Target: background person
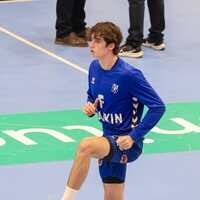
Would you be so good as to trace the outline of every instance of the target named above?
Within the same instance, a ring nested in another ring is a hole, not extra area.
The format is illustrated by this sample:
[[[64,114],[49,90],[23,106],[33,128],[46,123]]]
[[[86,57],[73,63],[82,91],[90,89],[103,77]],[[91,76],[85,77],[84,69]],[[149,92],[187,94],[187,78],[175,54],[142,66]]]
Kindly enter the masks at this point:
[[[128,36],[124,45],[121,46],[119,50],[119,56],[138,58],[143,56],[143,52],[141,47],[142,43],[145,46],[150,47],[156,50],[163,50],[165,47],[164,40],[164,36],[163,32],[165,28],[164,6],[164,0],[147,0],[148,7],[151,27],[150,26],[148,37],[145,39],[143,39],[143,33],[145,6],[145,1],[143,0],[128,0],[129,4],[129,16],[130,26],[128,30],[129,35]]]
[[[86,22],[84,21],[86,16],[85,13],[84,6],[85,8],[85,1],[87,0],[57,0],[56,9],[56,17],[57,15],[56,22],[56,36],[55,43],[57,44],[74,46],[87,47],[88,45],[87,41],[89,38],[89,28],[86,28]]]

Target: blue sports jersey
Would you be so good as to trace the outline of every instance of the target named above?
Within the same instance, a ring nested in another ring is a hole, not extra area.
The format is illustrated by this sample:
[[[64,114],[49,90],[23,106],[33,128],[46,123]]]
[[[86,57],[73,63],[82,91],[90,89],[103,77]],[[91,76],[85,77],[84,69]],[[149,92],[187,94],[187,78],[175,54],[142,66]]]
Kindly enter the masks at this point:
[[[129,134],[136,143],[139,139],[143,139],[145,134],[146,134],[153,128],[163,115],[165,111],[165,105],[161,99],[147,81],[144,77],[141,71],[126,63],[122,59],[118,58],[115,64],[111,70],[104,70],[100,65],[98,60],[94,60],[91,64],[89,70],[89,74],[88,79],[89,83],[88,96],[88,101],[93,103],[97,97],[99,101],[97,108],[98,117],[100,122],[102,123],[104,135],[125,135]],[[142,117],[144,105],[149,109],[143,118]]]

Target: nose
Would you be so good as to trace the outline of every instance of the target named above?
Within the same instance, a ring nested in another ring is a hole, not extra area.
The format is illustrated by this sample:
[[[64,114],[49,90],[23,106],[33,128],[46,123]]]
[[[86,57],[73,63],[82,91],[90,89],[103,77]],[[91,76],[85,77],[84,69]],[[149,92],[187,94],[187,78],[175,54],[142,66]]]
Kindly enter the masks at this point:
[[[89,45],[91,48],[94,47],[94,43],[93,40],[89,42]]]

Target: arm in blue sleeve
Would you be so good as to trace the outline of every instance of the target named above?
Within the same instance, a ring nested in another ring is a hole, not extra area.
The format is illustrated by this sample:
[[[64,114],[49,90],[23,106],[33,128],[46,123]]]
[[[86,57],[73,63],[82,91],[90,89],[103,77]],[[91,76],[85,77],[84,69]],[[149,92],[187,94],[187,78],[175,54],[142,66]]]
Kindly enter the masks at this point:
[[[139,139],[143,137],[154,127],[161,118],[163,115],[166,109],[164,103],[151,86],[146,80],[142,73],[138,70],[138,74],[134,74],[130,79],[129,87],[130,91],[131,94],[138,99],[138,101],[144,105],[148,108],[148,110],[144,117],[140,120],[138,124],[133,130],[130,134],[131,138],[136,142]]]
[[[91,91],[90,84],[90,74],[89,72],[88,79],[88,85],[89,87],[87,93],[87,102],[95,103],[94,102],[95,100],[94,99]],[[90,116],[88,117],[92,117],[96,114]]]
[[[95,103],[93,102],[96,100],[94,100],[91,89],[90,85],[91,77],[90,73],[91,69],[91,65],[89,68],[88,82],[88,86],[87,97],[87,102]]]

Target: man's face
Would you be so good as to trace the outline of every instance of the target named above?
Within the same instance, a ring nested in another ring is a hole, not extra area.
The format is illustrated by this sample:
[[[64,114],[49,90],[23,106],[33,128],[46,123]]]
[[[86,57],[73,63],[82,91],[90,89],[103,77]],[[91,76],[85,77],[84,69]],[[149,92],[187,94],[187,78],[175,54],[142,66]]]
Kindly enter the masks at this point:
[[[92,40],[90,44],[90,49],[91,55],[95,58],[101,59],[102,58],[110,51],[109,45],[106,45],[106,43],[103,37],[100,36],[94,37],[94,35],[92,35]]]

